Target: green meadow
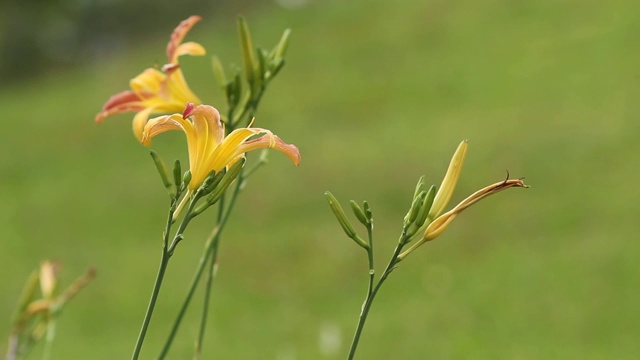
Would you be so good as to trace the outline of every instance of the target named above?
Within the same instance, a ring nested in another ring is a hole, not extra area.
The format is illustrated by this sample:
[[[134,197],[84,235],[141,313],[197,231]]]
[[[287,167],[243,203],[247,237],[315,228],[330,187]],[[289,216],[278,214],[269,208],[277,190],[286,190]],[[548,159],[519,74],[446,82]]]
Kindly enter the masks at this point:
[[[207,14],[186,38],[204,45],[209,55],[181,59],[188,83],[204,101],[224,110],[224,99],[211,71],[210,55],[217,54],[224,64],[240,63],[235,20],[239,11],[247,18],[255,44],[271,48],[286,27],[292,30],[286,65],[266,93],[254,124],[269,129],[301,150],[302,162],[298,169],[280,152],[269,152],[269,163],[252,176],[223,235],[203,359],[345,359],[366,289],[368,274],[366,253],[345,236],[322,195],[329,189],[347,209],[348,200],[367,200],[373,208],[377,265],[380,273],[395,245],[419,176],[438,186],[458,142],[469,139],[469,152],[452,203],[506,176],[523,177],[532,188],[508,190],[483,201],[461,214],[441,237],[412,253],[393,273],[377,297],[360,342],[357,359],[638,359],[640,355],[640,244],[638,240],[640,125],[640,3],[631,0],[597,1],[344,1],[328,0],[287,9],[270,2],[249,8]],[[125,359],[131,355],[159,263],[167,197],[148,152],[131,134],[132,113],[115,116],[96,126],[94,116],[110,96],[127,88],[129,80],[145,68],[163,62],[169,33],[187,14],[166,25],[166,35],[145,39],[139,47],[77,68],[0,88],[0,110],[3,115],[0,151],[0,352],[5,353],[12,314],[25,280],[44,258],[62,261],[62,288],[93,265],[98,277],[69,304],[59,321],[51,359]],[[216,214],[213,210],[194,220],[172,258],[141,358],[155,358],[181,303]],[[192,359],[203,293],[198,292],[169,358]],[[184,135],[174,132],[154,138],[153,148],[168,162],[186,158]],[[42,345],[29,358],[41,358]]]

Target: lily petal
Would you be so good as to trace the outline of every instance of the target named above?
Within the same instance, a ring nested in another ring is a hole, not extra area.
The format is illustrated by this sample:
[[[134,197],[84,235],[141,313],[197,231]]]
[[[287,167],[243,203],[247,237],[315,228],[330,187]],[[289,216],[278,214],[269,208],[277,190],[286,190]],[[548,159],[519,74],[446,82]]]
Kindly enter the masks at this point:
[[[182,55],[201,56],[206,54],[206,50],[201,44],[194,42],[185,42],[187,43],[180,44],[175,51],[174,55],[176,59]]]
[[[213,107],[208,105],[200,105],[196,106],[192,103],[188,103],[183,116],[184,118],[191,117],[195,117],[194,124],[198,130],[198,132],[206,132],[216,146],[222,142],[224,138],[224,128],[221,121],[219,111]]]
[[[236,158],[244,153],[244,152],[239,149],[241,144],[253,135],[260,133],[264,129],[246,128],[241,128],[235,130],[225,137],[221,144],[217,146],[211,155],[208,163],[206,167],[217,172],[221,170]]]
[[[165,74],[158,70],[153,68],[148,68],[141,73],[130,81],[130,86],[133,91],[137,93],[140,92],[147,92],[151,94],[157,93],[160,88],[160,84],[165,80],[166,76]]]
[[[140,142],[144,145],[149,146],[151,138],[167,131],[176,130],[180,130],[184,132],[187,140],[188,151],[191,171],[193,176],[199,166],[198,155],[198,151],[200,139],[193,125],[189,120],[185,120],[181,115],[177,114],[166,115],[150,119],[145,126]]]
[[[114,114],[131,111],[139,111],[143,109],[144,105],[141,98],[135,93],[131,91],[124,91],[115,95],[114,95],[107,101],[103,107],[103,111],[97,114],[95,120],[98,123],[102,122],[106,117]]]
[[[186,35],[194,25],[202,19],[200,16],[192,16],[187,19],[181,22],[175,29],[172,34],[166,50],[167,56],[169,60],[169,63],[177,63],[177,58],[179,55],[178,48],[182,41]]]
[[[155,107],[150,107],[143,109],[137,113],[134,117],[132,126],[134,134],[138,140],[140,142],[144,144],[143,139],[145,126],[151,113],[152,113]]]
[[[301,159],[299,149],[294,145],[285,143],[277,136],[269,132],[267,132],[265,135],[257,139],[247,141],[238,147],[238,151],[244,153],[252,150],[259,149],[268,148],[277,150],[283,153],[297,166],[299,166]],[[266,130],[262,129],[263,131],[268,131]]]
[[[174,114],[172,115],[164,115],[148,120],[144,127],[141,139],[141,142],[145,145],[150,145],[151,138],[167,131],[178,130],[185,132],[187,138],[192,137],[195,133],[192,125],[178,114]]]

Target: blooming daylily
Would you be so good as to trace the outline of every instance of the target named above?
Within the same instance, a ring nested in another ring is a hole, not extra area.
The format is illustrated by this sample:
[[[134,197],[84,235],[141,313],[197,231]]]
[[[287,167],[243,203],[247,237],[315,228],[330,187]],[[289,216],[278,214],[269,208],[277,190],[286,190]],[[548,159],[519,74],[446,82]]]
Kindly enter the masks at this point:
[[[191,90],[187,84],[179,65],[178,58],[182,55],[205,55],[205,50],[200,44],[193,42],[182,43],[183,39],[194,24],[202,19],[198,16],[192,16],[180,23],[173,32],[167,47],[168,64],[164,65],[161,70],[154,68],[147,69],[130,81],[131,89],[112,96],[103,107],[102,111],[96,117],[96,122],[100,122],[110,115],[131,111],[137,112],[133,121],[133,131],[138,140],[142,142],[142,132],[150,114],[173,113],[182,111],[188,102],[200,104],[200,100]]]
[[[298,148],[294,145],[284,143],[280,138],[268,130],[259,128],[240,128],[233,131],[226,136],[224,127],[221,121],[219,112],[213,106],[188,103],[183,114],[176,114],[157,117],[149,120],[144,127],[141,140],[144,145],[150,145],[150,139],[161,133],[171,130],[180,130],[185,133],[187,141],[190,165],[191,179],[188,185],[189,192],[192,192],[200,186],[208,175],[213,171],[217,173],[244,157],[245,153],[251,150],[273,148],[280,151],[289,157],[297,167],[300,161],[300,154]]]
[[[507,179],[487,186],[477,191],[462,201],[452,209],[445,213],[441,214],[451,197],[459,178],[467,149],[467,142],[465,139],[458,147],[453,156],[446,174],[440,187],[436,195],[428,217],[424,234],[420,240],[410,248],[399,255],[397,259],[402,260],[410,253],[421,245],[436,238],[442,234],[457,215],[470,206],[484,198],[506,189],[514,187],[519,187],[528,188],[521,179]]]

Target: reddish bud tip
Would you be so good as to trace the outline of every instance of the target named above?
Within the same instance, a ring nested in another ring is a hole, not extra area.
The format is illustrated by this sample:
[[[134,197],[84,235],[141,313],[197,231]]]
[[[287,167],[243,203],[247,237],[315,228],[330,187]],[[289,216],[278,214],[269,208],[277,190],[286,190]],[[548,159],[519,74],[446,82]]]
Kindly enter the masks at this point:
[[[188,103],[187,103],[184,111],[182,117],[183,115],[183,119],[186,119],[193,114],[195,107],[194,103],[190,102]]]

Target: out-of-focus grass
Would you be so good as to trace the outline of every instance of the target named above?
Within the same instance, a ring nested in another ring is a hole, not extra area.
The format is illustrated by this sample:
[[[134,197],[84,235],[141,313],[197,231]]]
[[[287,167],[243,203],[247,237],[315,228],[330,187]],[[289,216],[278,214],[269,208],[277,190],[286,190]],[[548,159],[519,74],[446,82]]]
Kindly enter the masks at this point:
[[[252,178],[224,235],[204,358],[339,359],[346,353],[365,289],[367,272],[365,255],[341,233],[321,194],[329,189],[340,199],[368,199],[375,214],[379,266],[391,252],[417,178],[423,174],[438,184],[458,141],[470,139],[470,151],[454,201],[505,175],[525,176],[532,189],[502,193],[461,215],[442,237],[411,255],[394,274],[376,301],[360,346],[361,359],[420,358],[447,359],[636,359],[640,351],[639,270],[636,259],[640,246],[636,240],[639,192],[636,186],[640,105],[638,3],[630,0],[577,3],[566,1],[517,2],[484,0],[472,2],[315,2],[292,11],[269,7],[246,13],[257,44],[271,46],[286,26],[293,29],[288,63],[266,96],[255,125],[268,128],[301,148],[303,163],[297,170],[279,153],[270,154],[271,163]],[[54,258],[66,263],[61,276],[69,280],[92,264],[98,268],[98,278],[69,306],[59,324],[54,359],[109,359],[129,357],[147,301],[159,257],[161,228],[164,222],[165,194],[146,151],[130,136],[130,116],[120,116],[97,127],[91,119],[109,95],[126,88],[127,80],[145,67],[163,61],[165,38],[154,40],[136,51],[78,70],[5,90],[0,96],[0,107],[4,116],[0,160],[0,205],[1,319],[8,319],[24,280],[41,259]],[[196,220],[172,261],[143,357],[155,356],[180,303],[214,214]],[[189,36],[226,62],[239,62],[233,14],[205,15],[205,21]],[[206,57],[183,60],[186,75],[198,93],[214,105],[221,104]],[[197,328],[198,298],[171,356],[189,359]],[[185,153],[181,134],[159,137],[154,145],[167,161]],[[337,352],[320,346],[322,334],[342,340]]]

